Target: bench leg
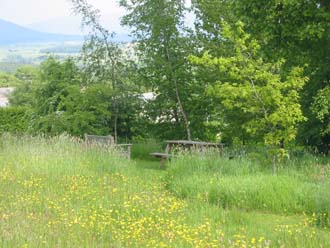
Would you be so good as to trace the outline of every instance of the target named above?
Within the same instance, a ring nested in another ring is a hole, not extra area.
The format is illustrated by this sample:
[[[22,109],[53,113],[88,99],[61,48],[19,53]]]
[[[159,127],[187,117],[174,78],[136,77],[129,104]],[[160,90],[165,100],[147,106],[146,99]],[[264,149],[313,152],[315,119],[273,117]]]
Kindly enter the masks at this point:
[[[167,159],[164,157],[162,157],[160,161],[160,167],[161,169],[165,169],[165,163]]]
[[[128,160],[131,160],[131,146],[128,146],[128,152],[127,156]]]

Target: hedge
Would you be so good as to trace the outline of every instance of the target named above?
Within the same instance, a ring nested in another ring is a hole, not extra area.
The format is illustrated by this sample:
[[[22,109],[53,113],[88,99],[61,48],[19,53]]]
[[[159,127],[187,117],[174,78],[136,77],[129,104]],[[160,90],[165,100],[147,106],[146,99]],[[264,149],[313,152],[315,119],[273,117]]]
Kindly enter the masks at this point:
[[[25,132],[28,130],[30,119],[29,109],[24,107],[6,107],[4,108],[0,108],[0,133],[8,132],[13,133],[20,133]]]

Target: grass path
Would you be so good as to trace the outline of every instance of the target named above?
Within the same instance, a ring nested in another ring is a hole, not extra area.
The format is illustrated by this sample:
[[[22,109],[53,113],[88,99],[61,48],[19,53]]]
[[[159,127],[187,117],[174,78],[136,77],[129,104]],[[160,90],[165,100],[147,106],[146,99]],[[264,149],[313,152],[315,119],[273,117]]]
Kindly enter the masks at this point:
[[[275,214],[271,212],[261,211],[249,211],[242,209],[228,208],[230,209],[224,209],[213,204],[207,204],[203,201],[195,199],[184,198],[186,206],[185,213],[186,218],[185,221],[191,225],[195,225],[203,219],[207,221],[213,229],[221,230],[222,235],[224,243],[220,245],[221,241],[217,247],[244,247],[330,247],[330,237],[329,229],[325,228],[317,228],[315,225],[316,217],[303,214]],[[141,168],[158,169],[160,164],[158,163],[140,161],[137,165]],[[160,176],[161,180],[168,179],[167,171],[156,171]]]

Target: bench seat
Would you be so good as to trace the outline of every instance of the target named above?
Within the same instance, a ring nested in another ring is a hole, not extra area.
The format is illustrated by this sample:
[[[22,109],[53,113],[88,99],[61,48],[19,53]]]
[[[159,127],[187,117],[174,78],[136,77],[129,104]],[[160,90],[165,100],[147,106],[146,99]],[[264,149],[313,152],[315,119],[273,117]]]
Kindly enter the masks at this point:
[[[150,153],[150,155],[154,157],[162,159],[160,161],[162,169],[163,168],[165,168],[165,161],[170,158],[172,157],[172,155],[167,153],[160,153],[156,152],[154,153]]]
[[[155,157],[158,158],[169,158],[173,155],[170,154],[164,153],[150,153],[150,155]]]

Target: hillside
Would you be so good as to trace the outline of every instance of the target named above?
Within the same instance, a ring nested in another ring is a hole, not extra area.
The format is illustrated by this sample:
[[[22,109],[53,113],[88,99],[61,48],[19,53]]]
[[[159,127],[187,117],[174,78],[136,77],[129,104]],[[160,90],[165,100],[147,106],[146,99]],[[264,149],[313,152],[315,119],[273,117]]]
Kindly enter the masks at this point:
[[[23,27],[7,21],[0,19],[0,45],[7,45],[24,43],[45,42],[54,42],[73,41],[82,40],[82,36],[74,35],[69,35],[53,34],[36,31],[28,28]]]
[[[31,24],[27,26],[28,28],[42,32],[56,33],[67,34],[83,35],[88,33],[88,28],[84,28],[82,31],[81,24],[81,18],[77,16],[72,16],[68,17],[63,17],[55,18],[36,23]],[[116,33],[116,35],[113,39],[113,41],[118,42],[124,42],[124,43],[133,41],[131,40],[133,39],[129,36],[130,30],[120,25],[120,17],[115,15],[106,15],[101,17],[101,24],[106,28]]]

